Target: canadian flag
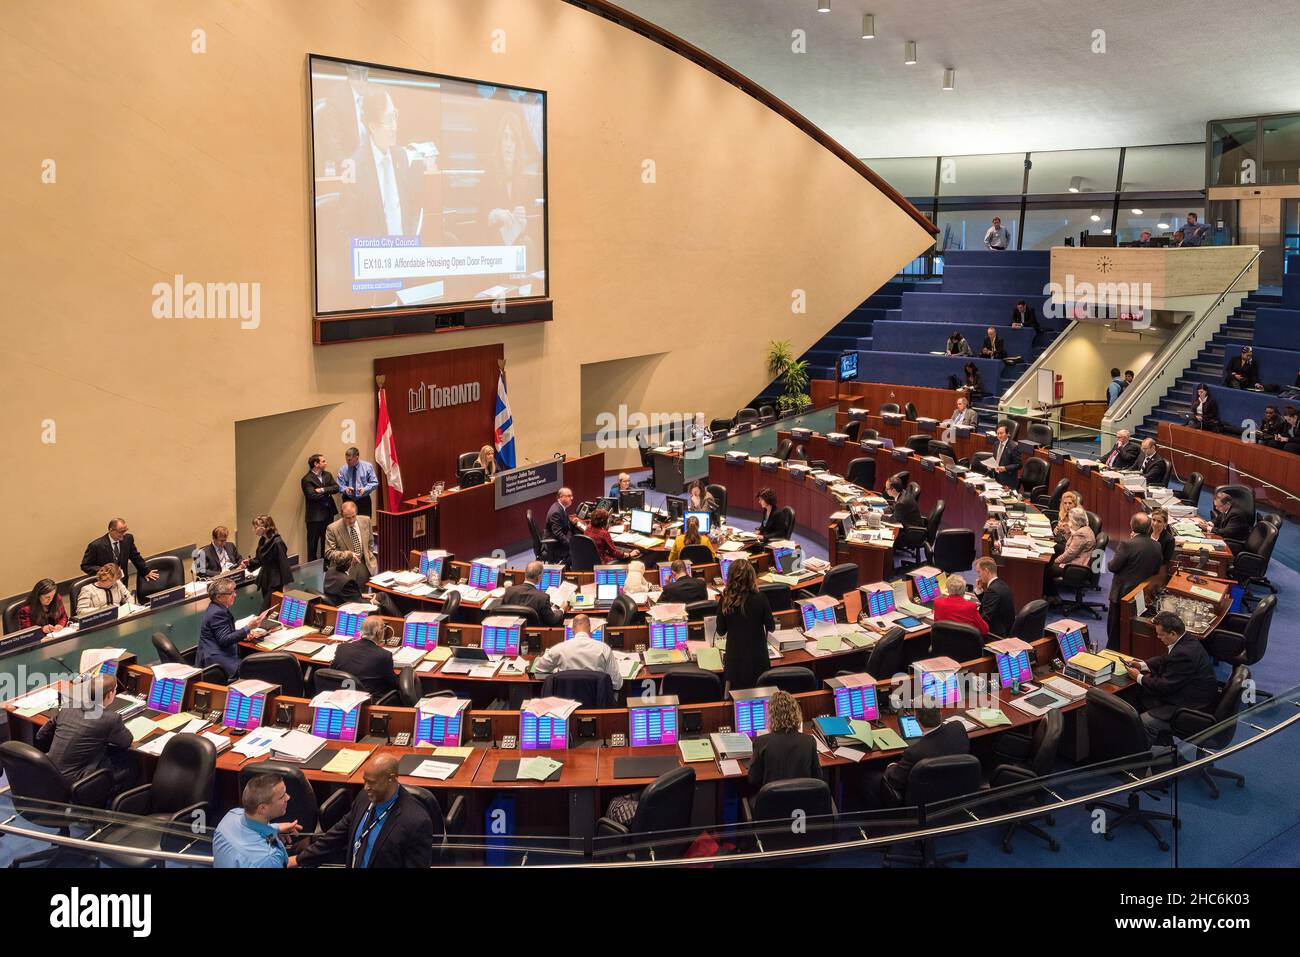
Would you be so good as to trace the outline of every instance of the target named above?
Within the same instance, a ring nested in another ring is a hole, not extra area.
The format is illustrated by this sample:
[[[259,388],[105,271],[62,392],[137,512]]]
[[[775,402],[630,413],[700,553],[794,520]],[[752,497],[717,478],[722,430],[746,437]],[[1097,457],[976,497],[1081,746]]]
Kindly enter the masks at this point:
[[[378,393],[378,402],[379,408],[376,435],[375,461],[385,475],[387,482],[389,511],[398,512],[403,491],[402,481],[393,432],[387,408],[385,389],[381,388]]]

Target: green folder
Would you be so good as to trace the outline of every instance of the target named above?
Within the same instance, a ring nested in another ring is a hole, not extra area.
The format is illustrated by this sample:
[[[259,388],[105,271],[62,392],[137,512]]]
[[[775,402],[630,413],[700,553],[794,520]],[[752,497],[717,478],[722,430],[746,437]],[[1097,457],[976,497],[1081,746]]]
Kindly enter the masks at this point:
[[[862,632],[856,631],[847,631],[840,634],[840,637],[856,648],[864,648],[874,644],[876,639],[874,637]]]
[[[818,651],[835,652],[839,650],[841,645],[841,637],[837,634],[832,634],[819,637],[816,642],[816,647]]]
[[[679,739],[679,747],[684,762],[692,762],[711,761],[714,757],[714,752],[710,740],[706,739]]]
[[[903,749],[907,748],[907,742],[902,738],[891,728],[886,727],[874,730],[876,747],[882,750]]]
[[[858,740],[870,747],[874,745],[878,733],[871,726],[869,722],[861,720],[851,719],[848,722],[852,730],[848,737]]]
[[[663,664],[668,664],[671,660],[671,653],[670,649],[655,648],[648,648],[644,653],[644,660],[646,665]]]
[[[720,652],[716,647],[703,647],[697,653],[697,666],[704,670],[719,672],[723,670],[723,664]]]
[[[516,780],[528,780],[545,781],[557,768],[562,767],[561,763],[547,757],[541,756],[519,760]]]
[[[1012,724],[1010,718],[1001,710],[997,708],[975,708],[969,710],[968,714],[977,721],[987,727],[993,727]]]

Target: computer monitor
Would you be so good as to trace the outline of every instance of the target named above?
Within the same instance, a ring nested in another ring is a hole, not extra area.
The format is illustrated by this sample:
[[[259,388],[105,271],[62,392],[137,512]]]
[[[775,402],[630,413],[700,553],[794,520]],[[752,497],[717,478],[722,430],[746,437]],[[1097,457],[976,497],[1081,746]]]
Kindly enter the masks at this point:
[[[618,493],[619,499],[619,509],[622,511],[629,511],[635,509],[645,509],[645,489],[629,489],[627,490],[622,490]]]
[[[661,589],[665,588],[675,580],[671,565],[672,564],[664,562],[659,564],[657,567]],[[683,577],[690,577],[691,573],[691,562],[685,561],[686,570]]]
[[[607,512],[612,513],[617,510],[618,500],[614,497],[606,497],[598,498],[591,510],[603,509]]]
[[[800,545],[780,546],[772,548],[774,565],[781,574],[795,574],[802,568],[802,554]]]
[[[147,698],[147,707],[155,711],[171,714],[178,714],[182,709],[186,688],[189,678],[159,678],[155,676],[152,681]]]
[[[120,660],[116,658],[111,658],[103,661],[93,673],[102,674],[109,677],[115,677],[118,672],[120,664]]]
[[[562,750],[568,748],[568,720],[554,715],[538,715],[526,709],[521,709],[520,731],[519,742],[521,750]]]
[[[686,649],[689,631],[688,621],[650,621],[649,628],[650,647],[657,649]]]
[[[619,595],[620,588],[616,583],[610,582],[598,582],[596,586],[596,601],[597,605],[611,605]]]
[[[836,612],[834,604],[829,604],[824,607],[818,607],[814,602],[805,601],[799,603],[800,610],[805,631],[811,631],[819,622],[834,625],[836,621]]]
[[[959,699],[959,672],[937,672],[921,671],[922,694],[924,698],[934,700],[942,707],[948,707],[955,706]]]
[[[604,631],[606,624],[606,620],[602,618],[594,618],[589,620],[591,626],[589,636],[594,640],[603,642],[605,640],[604,635]],[[565,640],[570,640],[574,637],[573,623],[573,619],[566,619],[565,624]]]
[[[338,608],[334,634],[336,639],[351,640],[356,639],[360,634],[362,624],[368,616],[378,610],[373,606],[356,603],[348,603]]]
[[[334,706],[317,707],[312,709],[311,734],[317,737],[335,741],[354,742],[358,741],[359,717],[362,710],[360,704],[348,711]]]
[[[725,585],[728,578],[729,572],[732,564],[736,559],[719,556],[719,575]]]
[[[699,530],[700,534],[707,534],[711,531],[712,521],[712,512],[708,511],[694,510],[685,510],[683,517],[683,522],[687,524],[693,516],[698,520]]]
[[[449,553],[443,550],[434,549],[421,552],[419,562],[419,573],[430,581],[441,581],[444,574],[444,567]]]
[[[494,590],[498,585],[501,568],[504,563],[502,559],[482,558],[474,560],[471,565],[468,583],[473,588],[489,591]]]
[[[596,565],[593,570],[597,586],[604,584],[614,584],[621,592],[628,576],[628,568],[623,565]]]
[[[544,566],[541,580],[538,585],[539,590],[545,591],[551,588],[558,588],[563,582],[563,578],[564,566],[559,564],[549,564]]]
[[[869,587],[867,595],[868,616],[877,617],[895,612],[895,598],[893,588],[886,585],[882,587]]]
[[[632,532],[643,535],[650,535],[653,530],[653,525],[654,517],[652,512],[644,509],[633,509],[631,512],[629,525]]]
[[[837,368],[838,381],[852,381],[857,379],[858,373],[858,351],[846,351],[839,356]]]
[[[520,638],[524,619],[510,616],[494,616],[483,620],[481,636],[481,649],[488,654],[497,654],[511,656],[519,656]]]
[[[875,681],[870,674],[843,675],[826,682],[832,688],[836,715],[840,717],[871,721],[879,719],[879,710]]]
[[[1056,637],[1062,661],[1067,662],[1076,655],[1088,650],[1084,638],[1082,629],[1075,629],[1069,631],[1057,633]]]
[[[222,723],[227,728],[238,730],[251,731],[261,726],[264,721],[265,708],[268,691],[262,690],[252,694],[245,694],[238,688],[237,683],[228,688]]]
[[[940,596],[938,580],[938,575],[929,575],[919,574],[913,576],[914,586],[918,603],[930,604]]]
[[[440,707],[437,711],[425,710],[428,699],[422,699],[416,706],[415,724],[412,743],[416,745],[424,744],[439,747],[458,747],[463,744],[465,735],[463,713],[470,703],[468,699],[456,699],[453,713],[446,713],[451,709]]]
[[[1001,689],[1009,689],[1020,684],[1029,682],[1032,678],[1032,670],[1028,651],[1023,651],[1016,654],[1007,654],[995,652]]]
[[[763,687],[743,690],[732,691],[734,718],[734,729],[736,733],[744,734],[752,738],[768,730],[768,705],[770,697],[779,689],[772,687]]]
[[[310,601],[315,597],[304,593],[294,592],[288,592],[283,595],[279,610],[278,618],[282,625],[287,628],[301,627],[305,622]]]
[[[402,642],[404,647],[430,650],[437,647],[441,624],[449,617],[444,613],[412,612],[405,617]]]
[[[670,520],[682,520],[684,516],[687,504],[687,498],[680,496],[666,496],[666,508]]]
[[[662,696],[660,697],[630,698],[628,703],[629,715],[629,740],[632,747],[676,744],[678,740],[678,696]]]

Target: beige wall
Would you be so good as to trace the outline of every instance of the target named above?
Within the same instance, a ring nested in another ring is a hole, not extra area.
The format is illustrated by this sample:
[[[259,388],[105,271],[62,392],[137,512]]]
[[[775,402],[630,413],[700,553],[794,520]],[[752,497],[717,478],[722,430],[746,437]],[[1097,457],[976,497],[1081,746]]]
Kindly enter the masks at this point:
[[[1104,324],[1096,322],[1078,322],[1071,333],[1052,354],[1045,364],[1063,377],[1063,402],[1105,399],[1111,368],[1132,369],[1138,374],[1163,346],[1167,336],[1163,330],[1150,330],[1134,341],[1106,342]]]
[[[516,428],[524,457],[577,450],[582,421],[580,364],[671,351],[642,391],[647,408],[679,409],[685,396],[711,416],[729,413],[765,386],[764,343],[779,336],[801,351],[930,242],[926,233],[853,171],[749,96],[654,43],[559,0],[262,0],[256,1],[71,0],[55,4],[7,4],[0,44],[6,144],[0,155],[0,214],[9,242],[0,263],[5,312],[3,439],[31,508],[19,508],[21,548],[0,557],[0,593],[26,589],[37,576],[74,574],[83,547],[114,513],[126,516],[146,553],[202,538],[213,524],[269,509],[296,549],[302,546],[300,476],[305,455],[318,447],[338,463],[350,423],[362,448],[374,445],[370,365],[373,357],[504,341]],[[311,52],[543,88],[549,98],[550,264],[556,321],[548,325],[322,348],[310,346],[311,270],[306,55]],[[235,320],[153,319],[153,288],[178,273],[193,281],[261,283],[261,322],[242,330]],[[808,293],[807,315],[790,315],[794,289]],[[236,421],[259,419],[238,431],[240,500],[236,503]],[[193,30],[206,31],[206,53],[192,53]],[[657,182],[640,179],[645,159],[656,161]],[[494,30],[504,30],[505,53],[492,52]],[[41,182],[45,161],[55,162],[55,183]],[[259,459],[245,453],[258,441],[271,445]],[[264,419],[302,410],[306,418]]]

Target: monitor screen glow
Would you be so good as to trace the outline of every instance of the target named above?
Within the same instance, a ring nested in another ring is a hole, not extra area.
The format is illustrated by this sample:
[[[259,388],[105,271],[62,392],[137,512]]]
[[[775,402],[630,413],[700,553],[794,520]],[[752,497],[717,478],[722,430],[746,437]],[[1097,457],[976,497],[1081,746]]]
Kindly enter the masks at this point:
[[[699,531],[702,534],[708,534],[711,530],[711,524],[712,514],[707,511],[688,510],[684,512],[683,522],[687,524],[692,517],[698,519]]]
[[[540,716],[526,710],[521,712],[521,723],[520,746],[522,750],[551,749],[555,750],[568,749],[568,721],[551,715]]]
[[[677,743],[678,735],[677,708],[671,704],[666,706],[634,707],[629,710],[630,738],[631,747],[639,747]]]

